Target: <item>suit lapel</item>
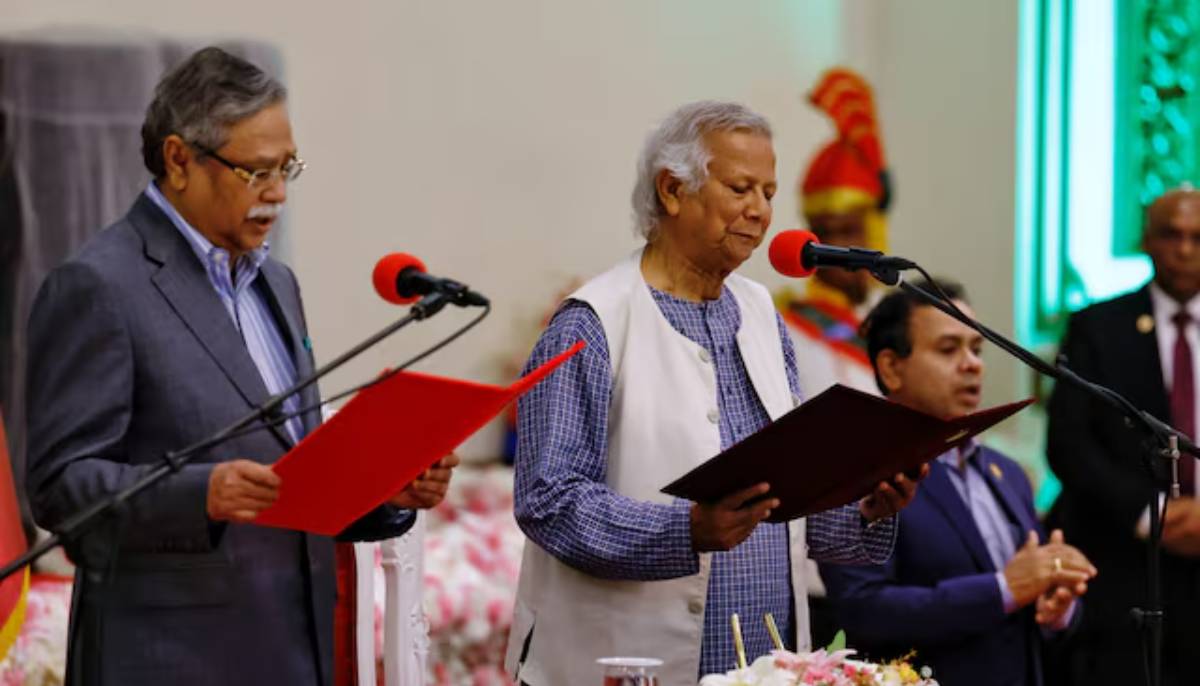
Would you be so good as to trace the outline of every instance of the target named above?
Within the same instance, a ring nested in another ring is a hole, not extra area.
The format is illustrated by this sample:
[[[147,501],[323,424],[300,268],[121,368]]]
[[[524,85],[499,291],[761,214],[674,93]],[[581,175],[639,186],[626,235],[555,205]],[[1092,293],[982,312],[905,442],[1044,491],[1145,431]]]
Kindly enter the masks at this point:
[[[1024,536],[1031,530],[1038,530],[1038,524],[1013,487],[1009,479],[1004,479],[1004,470],[994,459],[989,450],[979,447],[980,453],[978,457],[982,471],[993,492],[1011,520],[1021,527],[1022,537],[1014,542],[1018,549],[1024,544]]]
[[[930,474],[921,486],[963,540],[970,555],[980,569],[987,571],[996,571],[982,537],[979,533],[973,516],[966,506],[953,483],[948,472],[950,468],[935,459],[930,465]]]
[[[266,280],[268,300],[278,321],[282,322],[295,366],[297,382],[313,374],[312,358],[303,322],[302,308],[291,280],[282,264],[269,260],[264,262],[260,274]],[[318,407],[301,415],[305,435],[313,430],[320,422],[321,413]],[[314,406],[319,400],[319,393],[315,383],[301,391],[300,407]]]
[[[1128,370],[1125,377],[1132,387],[1128,397],[1134,404],[1164,421],[1170,422],[1170,412],[1167,392],[1164,381],[1156,331],[1139,324],[1139,320],[1148,316],[1153,323],[1153,303],[1148,284],[1127,300],[1127,307],[1119,315],[1122,320],[1107,328],[1121,338],[1114,342],[1113,350],[1119,350],[1125,362],[1119,367]]]
[[[203,266],[186,240],[152,202],[142,194],[130,214],[133,223],[145,241],[147,257],[161,265],[150,279],[189,331],[201,344],[251,408],[259,406],[270,397],[264,382],[229,314],[212,285]],[[281,431],[272,431],[287,446],[291,446]]]

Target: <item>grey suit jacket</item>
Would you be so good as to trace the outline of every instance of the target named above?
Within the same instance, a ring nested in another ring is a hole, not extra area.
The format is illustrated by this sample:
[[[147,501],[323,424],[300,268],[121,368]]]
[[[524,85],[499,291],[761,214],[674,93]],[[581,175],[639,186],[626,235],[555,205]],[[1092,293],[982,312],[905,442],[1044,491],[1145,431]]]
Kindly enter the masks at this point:
[[[239,418],[270,395],[241,338],[194,252],[161,211],[142,195],[123,219],[99,233],[73,258],[52,272],[41,288],[31,315],[28,385],[28,491],[36,519],[52,531],[73,513],[134,481],[157,465],[165,453],[202,439]],[[130,502],[119,514],[67,548],[79,566],[73,602],[68,682],[128,686],[143,684],[331,684],[333,609],[336,589],[332,539],[259,526],[213,523],[206,516],[207,483],[214,463],[240,457],[271,464],[291,446],[284,432],[264,429],[219,445]],[[255,286],[265,290],[302,378],[314,368],[296,279],[286,265],[267,259]],[[412,514],[383,506],[357,522],[344,535],[356,538],[379,538],[401,534],[411,525]],[[314,385],[303,392],[301,406],[315,405],[319,393]],[[306,433],[320,422],[319,410],[302,417]]]

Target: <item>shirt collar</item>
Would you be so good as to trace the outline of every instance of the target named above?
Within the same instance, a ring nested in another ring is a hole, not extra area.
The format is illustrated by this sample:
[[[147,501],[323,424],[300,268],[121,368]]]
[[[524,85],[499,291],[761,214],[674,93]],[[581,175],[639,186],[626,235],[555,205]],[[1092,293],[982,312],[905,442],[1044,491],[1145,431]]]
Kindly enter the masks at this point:
[[[169,220],[184,237],[204,265],[212,264],[216,255],[224,255],[227,259],[229,251],[214,245],[206,237],[193,227],[187,221],[165,197],[155,182],[151,180],[145,191],[145,195],[166,214]],[[247,253],[242,260],[249,260],[249,264],[255,272],[269,256],[269,242],[264,242],[262,246]]]
[[[1200,321],[1200,296],[1193,297],[1185,304],[1181,306],[1178,302],[1164,291],[1156,282],[1152,281],[1150,285],[1150,293],[1156,326],[1161,330],[1166,331],[1173,330],[1172,318],[1180,309],[1185,309],[1193,321]]]
[[[962,473],[964,465],[975,462],[980,452],[980,445],[975,438],[970,438],[960,446],[949,450],[939,456],[938,460],[958,473]]]

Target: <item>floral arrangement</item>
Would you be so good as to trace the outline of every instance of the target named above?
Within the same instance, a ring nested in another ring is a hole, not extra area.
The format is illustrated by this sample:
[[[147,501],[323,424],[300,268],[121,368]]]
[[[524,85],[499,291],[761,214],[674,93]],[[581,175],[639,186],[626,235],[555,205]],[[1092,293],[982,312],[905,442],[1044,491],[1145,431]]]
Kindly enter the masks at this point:
[[[879,665],[846,659],[856,651],[847,649],[830,652],[822,649],[813,652],[800,654],[778,650],[757,659],[747,667],[730,671],[723,675],[708,675],[701,680],[700,686],[936,686],[937,682],[915,670],[909,663],[901,661]]]
[[[429,527],[425,544],[425,607],[430,627],[429,682],[430,686],[506,686],[513,683],[502,667],[511,622],[524,538],[512,515],[512,470],[502,467],[459,469],[446,499],[429,513]]]
[[[0,686],[54,686],[64,683],[67,627],[72,586],[70,579],[35,573],[32,579],[27,601],[25,621],[15,644],[0,665]]]
[[[739,667],[726,673],[704,676],[699,686],[939,686],[926,667],[919,674],[905,658],[884,664],[875,664],[847,659],[857,651],[845,648],[845,634],[839,631],[830,647],[807,653],[794,653],[784,649],[773,618],[769,613],[763,618],[777,649],[747,665],[738,615],[730,617]]]

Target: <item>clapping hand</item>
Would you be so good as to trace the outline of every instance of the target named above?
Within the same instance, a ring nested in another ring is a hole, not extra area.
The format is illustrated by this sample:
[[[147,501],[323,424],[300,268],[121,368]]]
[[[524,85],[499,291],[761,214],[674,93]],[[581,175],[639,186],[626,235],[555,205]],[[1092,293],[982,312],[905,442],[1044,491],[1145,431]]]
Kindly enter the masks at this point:
[[[1071,598],[1083,595],[1087,590],[1087,582],[1096,576],[1097,570],[1079,550],[1065,543],[1061,530],[1055,530],[1046,544],[1040,546],[1037,533],[1030,531],[1024,544],[1009,561],[1003,572],[1017,607],[1023,607],[1038,601],[1038,612],[1055,619],[1065,611]]]

